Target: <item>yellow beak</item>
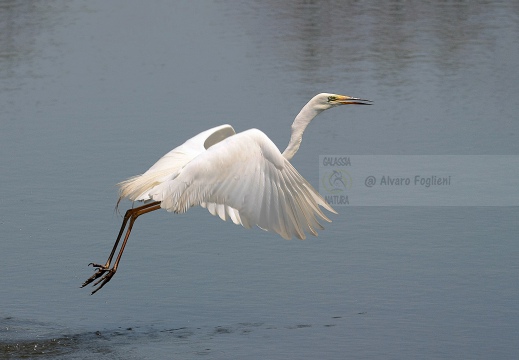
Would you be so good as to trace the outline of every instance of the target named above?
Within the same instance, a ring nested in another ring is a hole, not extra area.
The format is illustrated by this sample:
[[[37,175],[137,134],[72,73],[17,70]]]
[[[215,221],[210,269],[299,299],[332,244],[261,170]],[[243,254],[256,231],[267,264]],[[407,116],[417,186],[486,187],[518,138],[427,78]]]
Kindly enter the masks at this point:
[[[337,97],[336,102],[340,104],[341,105],[351,105],[349,104],[358,105],[372,105],[373,101],[369,100],[343,95],[341,95]]]

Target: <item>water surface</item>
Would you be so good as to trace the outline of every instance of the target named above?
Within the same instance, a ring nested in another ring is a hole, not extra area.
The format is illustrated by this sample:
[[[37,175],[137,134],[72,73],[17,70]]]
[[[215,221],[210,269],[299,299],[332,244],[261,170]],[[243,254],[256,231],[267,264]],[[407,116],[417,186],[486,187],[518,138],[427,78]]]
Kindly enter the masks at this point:
[[[519,155],[519,84],[519,7],[513,2],[356,2],[256,1],[245,4],[225,1],[190,2],[86,1],[0,1],[0,175],[2,202],[0,217],[2,276],[0,280],[0,358],[187,358],[316,359],[516,358],[518,340],[518,207],[360,207],[341,207],[318,238],[287,241],[258,229],[248,230],[223,222],[199,208],[177,216],[163,212],[139,218],[116,276],[103,290],[93,296],[78,286],[92,273],[87,263],[105,261],[122,218],[114,210],[117,194],[115,183],[146,170],[156,159],[197,132],[228,122],[240,131],[253,127],[263,129],[282,150],[288,142],[290,121],[309,98],[322,90],[374,99],[375,106],[340,108],[322,114],[309,128],[293,164],[312,184],[318,184],[319,154],[394,155]]]

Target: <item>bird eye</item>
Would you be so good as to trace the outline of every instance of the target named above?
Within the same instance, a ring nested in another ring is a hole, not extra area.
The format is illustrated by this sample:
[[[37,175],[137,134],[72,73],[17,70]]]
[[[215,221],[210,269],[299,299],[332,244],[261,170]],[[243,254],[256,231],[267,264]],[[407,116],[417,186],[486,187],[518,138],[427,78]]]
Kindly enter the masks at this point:
[[[328,102],[331,102],[336,100],[336,97],[334,96],[329,96],[328,98]]]

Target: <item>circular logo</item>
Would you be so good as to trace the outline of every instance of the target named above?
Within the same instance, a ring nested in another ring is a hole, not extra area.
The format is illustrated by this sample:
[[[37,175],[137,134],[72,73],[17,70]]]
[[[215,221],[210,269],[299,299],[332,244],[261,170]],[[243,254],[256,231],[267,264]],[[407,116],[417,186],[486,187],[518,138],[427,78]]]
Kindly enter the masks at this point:
[[[344,192],[351,187],[352,179],[350,175],[347,171],[340,169],[331,169],[326,171],[325,171],[321,179],[321,183],[324,188],[330,193],[339,194]]]

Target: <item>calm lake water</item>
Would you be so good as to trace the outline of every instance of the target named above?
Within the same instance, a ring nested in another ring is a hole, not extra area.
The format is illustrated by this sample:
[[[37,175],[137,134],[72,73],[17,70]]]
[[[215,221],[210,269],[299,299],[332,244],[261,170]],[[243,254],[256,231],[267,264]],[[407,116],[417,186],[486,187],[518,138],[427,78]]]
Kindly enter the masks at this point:
[[[204,129],[230,122],[238,132],[257,126],[282,149],[287,145],[291,121],[308,99],[318,92],[342,93],[374,100],[374,106],[336,108],[319,116],[306,132],[302,147],[291,163],[318,188],[319,155],[519,155],[519,3],[512,1],[430,2],[280,1],[30,1],[0,0],[0,180],[1,184],[0,241],[0,358],[133,359],[517,359],[519,348],[519,207],[488,206],[341,206],[317,238],[287,241],[258,229],[248,230],[219,220],[198,207],[178,216],[162,211],[138,219],[116,276],[96,295],[78,287],[92,272],[88,262],[105,262],[122,220],[115,210],[118,181],[143,172],[166,152]],[[519,168],[510,167],[511,177],[519,176]]]

